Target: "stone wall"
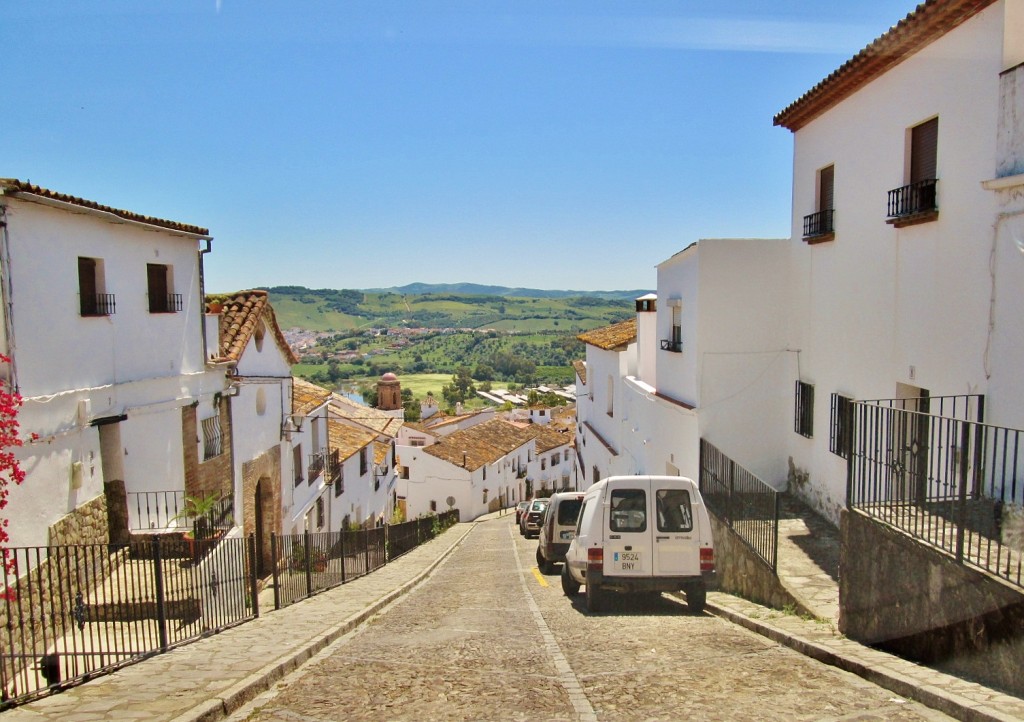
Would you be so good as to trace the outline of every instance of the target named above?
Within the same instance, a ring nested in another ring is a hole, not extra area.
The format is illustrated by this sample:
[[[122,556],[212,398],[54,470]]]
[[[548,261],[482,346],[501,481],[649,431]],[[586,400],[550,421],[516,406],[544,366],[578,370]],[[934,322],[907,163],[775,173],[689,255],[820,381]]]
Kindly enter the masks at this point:
[[[1019,694],[1024,693],[1024,680],[1018,672],[1024,665],[1024,645],[1019,643],[1024,627],[1024,590],[1016,589],[982,573],[956,563],[954,559],[856,511],[844,510],[841,515],[840,590],[840,631],[851,638],[926,664],[956,670],[960,675]]]
[[[258,551],[261,561],[261,570],[269,570],[272,563],[270,544],[270,533],[282,534],[281,467],[281,451],[280,444],[272,447],[256,458],[242,463],[242,513],[244,522],[243,529],[245,537],[256,533],[256,493],[260,480],[264,480],[262,503],[262,515],[263,525],[262,534],[257,536],[263,545]]]
[[[77,544],[107,544],[109,539],[107,506],[105,496],[100,495],[80,506],[51,525],[48,534],[50,546],[59,546]]]
[[[774,572],[722,521],[709,510],[712,525],[719,590],[745,598],[758,603],[778,609],[791,608],[800,613],[810,613],[783,586]]]

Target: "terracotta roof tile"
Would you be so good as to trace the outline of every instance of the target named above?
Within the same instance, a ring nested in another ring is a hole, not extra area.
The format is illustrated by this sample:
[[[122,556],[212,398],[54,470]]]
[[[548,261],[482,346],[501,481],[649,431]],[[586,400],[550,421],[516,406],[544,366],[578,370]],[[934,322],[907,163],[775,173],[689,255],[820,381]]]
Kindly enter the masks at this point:
[[[374,441],[374,463],[380,465],[389,461],[391,453],[391,444],[379,441]]]
[[[126,220],[209,238],[209,230],[198,226],[178,222],[144,215],[100,204],[96,202],[50,190],[27,182],[11,178],[0,178],[0,190],[4,194],[17,196],[22,195],[31,195],[46,199],[53,200],[107,213]]]
[[[271,333],[290,364],[298,363],[298,359],[291,350],[276,320],[276,316],[270,303],[268,292],[263,290],[248,290],[227,294],[206,295],[206,311],[211,313],[211,307],[220,304],[221,308],[219,316],[219,342],[220,360],[238,361],[251,338],[256,332],[262,322],[266,330]]]
[[[586,385],[587,379],[587,369],[585,361],[581,360],[577,360],[572,362],[573,367],[582,384]]]
[[[293,377],[292,400],[292,414],[306,415],[329,400],[332,395],[330,391],[298,377]]]
[[[421,448],[426,453],[472,471],[491,463],[529,442],[535,436],[531,431],[520,429],[500,419],[494,419],[454,433],[441,439],[435,444]]]
[[[637,337],[637,329],[636,318],[631,319],[609,326],[578,334],[577,339],[587,344],[595,346],[604,350],[623,350],[631,343],[635,342]]]
[[[567,445],[574,446],[574,434],[565,431],[561,431],[548,425],[534,425],[533,429],[536,441],[536,450],[538,454],[542,454],[555,448]]]
[[[341,421],[335,420],[328,420],[328,432],[329,448],[333,451],[338,449],[341,461],[343,461],[351,457],[364,448],[374,444],[375,434],[357,429]]]
[[[919,5],[901,21],[863,49],[796,101],[775,116],[774,124],[796,131],[877,77],[992,4],[996,0],[928,0]]]
[[[383,411],[353,401],[337,393],[331,395],[331,412],[358,425],[365,427],[379,434],[394,438],[405,423],[401,418],[397,418]]]

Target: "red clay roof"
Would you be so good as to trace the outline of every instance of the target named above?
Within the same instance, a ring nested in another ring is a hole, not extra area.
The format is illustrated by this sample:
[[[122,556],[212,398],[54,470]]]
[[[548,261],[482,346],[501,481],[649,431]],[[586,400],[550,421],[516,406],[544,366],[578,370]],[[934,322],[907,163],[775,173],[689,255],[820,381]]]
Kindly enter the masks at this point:
[[[578,334],[577,339],[587,344],[592,345],[604,350],[623,350],[631,343],[635,342],[637,337],[637,319],[634,318],[609,326]]]
[[[201,227],[144,215],[104,205],[78,197],[56,192],[18,179],[6,178],[0,178],[0,190],[3,194],[16,196],[21,195],[31,195],[75,205],[111,214],[124,219],[149,225],[205,237],[209,237],[209,230]]]
[[[443,437],[435,444],[421,448],[424,452],[458,466],[474,471],[487,464],[493,463],[502,457],[529,442],[535,435],[530,431],[518,428],[509,423],[499,419],[495,419],[455,432],[449,436]]]
[[[298,377],[293,377],[292,394],[292,414],[306,415],[327,402],[332,397],[332,392],[324,388]]]
[[[276,316],[269,302],[268,292],[263,290],[247,290],[228,294],[206,295],[206,311],[211,313],[211,306],[217,303],[221,304],[219,319],[219,346],[220,360],[238,361],[251,338],[262,322],[269,334],[273,336],[290,364],[298,363],[298,359],[291,350],[276,320]]]
[[[995,0],[928,0],[919,5],[901,21],[866,47],[793,103],[775,116],[774,124],[796,131],[868,83],[995,2]]]

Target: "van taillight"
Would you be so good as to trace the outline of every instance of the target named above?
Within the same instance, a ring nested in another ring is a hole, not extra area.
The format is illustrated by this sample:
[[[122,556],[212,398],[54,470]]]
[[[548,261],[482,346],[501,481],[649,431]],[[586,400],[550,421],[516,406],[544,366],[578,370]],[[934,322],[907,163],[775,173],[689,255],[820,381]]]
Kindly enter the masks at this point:
[[[707,571],[714,571],[715,567],[714,558],[714,553],[713,548],[707,547],[700,548],[700,569],[702,572]]]
[[[603,548],[599,547],[588,548],[588,559],[587,557],[588,566],[598,566],[603,567]]]

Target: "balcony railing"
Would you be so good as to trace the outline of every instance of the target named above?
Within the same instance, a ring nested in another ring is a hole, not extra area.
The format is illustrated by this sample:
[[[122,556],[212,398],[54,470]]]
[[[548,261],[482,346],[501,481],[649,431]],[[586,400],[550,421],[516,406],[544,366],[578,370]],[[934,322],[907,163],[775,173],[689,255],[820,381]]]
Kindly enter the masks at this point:
[[[187,512],[186,493],[182,490],[170,491],[128,492],[126,495],[129,531],[163,531],[171,529],[190,528],[195,520],[195,516],[189,516]],[[230,529],[233,524],[234,499],[229,496],[217,502],[209,512],[203,515],[207,522],[205,526],[211,529]]]
[[[340,458],[340,452],[337,448],[330,452],[328,460],[328,483],[335,486],[335,491],[336,495],[340,495],[344,490],[343,467]]]
[[[1024,430],[983,424],[984,402],[982,395],[850,402],[846,413],[850,452],[847,462],[847,505],[949,554],[956,562],[983,570],[1016,587],[1024,587],[1024,557],[1011,525],[1024,500]]]
[[[660,349],[681,354],[683,345],[682,340],[662,339],[660,343]]]
[[[115,298],[114,294],[90,294],[81,296],[80,312],[82,316],[106,316],[115,314]]]
[[[900,218],[929,212],[937,209],[937,179],[926,179],[897,188],[888,192],[888,209],[887,213],[889,218]]]
[[[328,452],[326,449],[309,455],[308,470],[307,478],[310,484],[326,470],[328,463]]]
[[[834,209],[825,209],[805,216],[803,220],[803,238],[813,238],[834,233]]]
[[[182,294],[168,294],[164,295],[151,295],[149,299],[149,309],[150,313],[171,313],[180,312],[183,307],[183,299]]]

